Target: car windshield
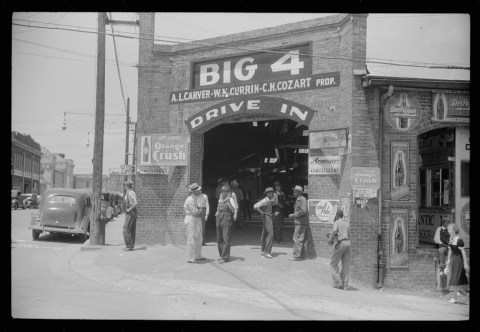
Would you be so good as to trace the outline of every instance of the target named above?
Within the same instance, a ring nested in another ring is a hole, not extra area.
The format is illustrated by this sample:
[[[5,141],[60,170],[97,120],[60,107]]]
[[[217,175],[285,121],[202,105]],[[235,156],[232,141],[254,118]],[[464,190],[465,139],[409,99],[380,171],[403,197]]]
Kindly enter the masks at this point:
[[[49,203],[52,204],[66,204],[71,205],[76,203],[75,198],[74,198],[70,196],[56,195],[54,195],[49,198]]]

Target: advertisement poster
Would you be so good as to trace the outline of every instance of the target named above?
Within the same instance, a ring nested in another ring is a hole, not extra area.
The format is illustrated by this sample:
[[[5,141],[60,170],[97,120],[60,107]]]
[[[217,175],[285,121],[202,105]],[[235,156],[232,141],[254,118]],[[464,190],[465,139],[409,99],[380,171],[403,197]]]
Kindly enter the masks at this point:
[[[380,169],[377,167],[351,167],[351,185],[353,189],[375,189],[375,190],[380,188]]]
[[[322,175],[340,174],[341,160],[341,156],[315,156],[309,155],[309,174]]]
[[[355,205],[359,208],[363,209],[368,206],[368,201],[373,198],[377,198],[377,189],[353,189],[353,201]]]
[[[328,130],[312,132],[309,133],[309,148],[312,149],[335,148],[340,147],[347,147],[347,133],[346,129],[335,129],[333,130]]]
[[[409,142],[391,142],[391,200],[404,200],[408,199],[409,191],[408,179],[409,179]]]
[[[445,122],[466,123],[470,123],[470,103],[468,91],[456,90],[433,90],[432,99],[432,115],[431,120],[435,122]]]
[[[421,119],[421,106],[419,102],[416,98],[405,93],[398,93],[391,96],[384,107],[384,113],[385,119],[390,126],[395,129],[401,131],[407,131],[416,127],[419,123]]]
[[[390,262],[390,268],[408,268],[408,209],[392,209],[390,216]]]
[[[138,165],[136,169],[138,173],[143,174],[162,174],[164,175],[169,174],[169,167],[167,166],[153,165]]]
[[[149,168],[142,167],[147,165],[176,166],[187,166],[188,144],[188,139],[186,135],[154,134],[150,135],[138,135],[137,151],[139,151],[137,166],[143,166],[136,169],[141,173]],[[157,173],[161,175],[165,173]]]
[[[308,203],[309,223],[333,223],[339,204],[339,200],[323,199],[308,199]]]

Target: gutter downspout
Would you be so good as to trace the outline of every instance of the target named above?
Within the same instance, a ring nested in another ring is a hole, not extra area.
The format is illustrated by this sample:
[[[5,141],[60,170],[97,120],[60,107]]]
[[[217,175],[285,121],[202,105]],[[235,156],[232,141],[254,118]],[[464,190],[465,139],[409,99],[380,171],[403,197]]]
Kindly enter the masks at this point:
[[[382,260],[383,252],[381,247],[382,237],[382,232],[381,227],[383,202],[382,199],[382,186],[380,185],[378,196],[378,215],[377,244],[377,260],[378,266],[377,270],[378,274],[377,285],[378,288],[383,289],[384,283],[385,274],[386,270],[384,261]],[[387,92],[381,95],[379,102],[379,158],[380,180],[380,184],[382,184],[383,156],[383,119],[385,100],[393,94],[394,86],[390,85]]]

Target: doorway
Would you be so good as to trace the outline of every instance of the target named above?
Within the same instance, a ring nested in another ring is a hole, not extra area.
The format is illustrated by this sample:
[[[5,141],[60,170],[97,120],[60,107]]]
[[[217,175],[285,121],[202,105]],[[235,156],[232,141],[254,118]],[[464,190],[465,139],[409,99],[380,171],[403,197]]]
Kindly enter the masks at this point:
[[[244,191],[249,193],[250,203],[247,207],[251,212],[253,222],[260,219],[253,210],[253,205],[264,197],[263,192],[266,187],[272,187],[275,181],[280,181],[282,188],[289,200],[294,201],[292,188],[296,185],[308,186],[308,127],[288,119],[272,119],[262,121],[246,121],[221,124],[204,133],[204,149],[202,169],[203,181],[202,185],[208,196],[210,201],[211,210],[209,222],[214,222],[214,217],[216,206],[215,188],[219,179],[237,180]],[[293,204],[289,204],[290,208],[293,212]]]

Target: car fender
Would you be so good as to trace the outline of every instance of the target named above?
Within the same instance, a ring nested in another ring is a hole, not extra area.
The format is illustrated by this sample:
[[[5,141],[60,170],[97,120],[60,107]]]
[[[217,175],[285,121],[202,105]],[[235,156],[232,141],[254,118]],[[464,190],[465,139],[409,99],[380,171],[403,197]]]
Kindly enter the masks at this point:
[[[85,215],[82,219],[80,227],[83,231],[84,229],[85,234],[89,232],[90,217],[87,215]]]

